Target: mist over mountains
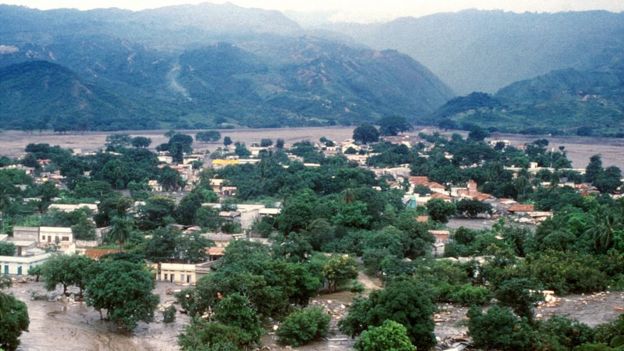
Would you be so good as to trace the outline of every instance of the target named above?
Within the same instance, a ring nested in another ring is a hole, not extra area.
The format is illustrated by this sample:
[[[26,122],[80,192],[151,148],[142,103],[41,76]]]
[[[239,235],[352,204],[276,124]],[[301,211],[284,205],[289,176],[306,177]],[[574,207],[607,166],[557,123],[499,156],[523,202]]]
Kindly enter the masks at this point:
[[[0,120],[6,128],[72,130],[154,128],[209,128],[235,126],[264,127],[351,124],[373,121],[387,115],[401,115],[419,123],[456,125],[474,124],[513,132],[526,123],[554,122],[567,132],[594,130],[598,134],[616,134],[623,128],[622,81],[617,62],[624,51],[624,15],[598,11],[570,13],[540,14],[474,10],[412,18],[376,24],[326,24],[321,27],[306,28],[279,12],[205,3],[133,12],[119,9],[39,11],[23,7],[0,5]],[[492,95],[472,94],[458,100],[453,97],[481,90]],[[495,102],[494,106],[480,106],[485,95]]]

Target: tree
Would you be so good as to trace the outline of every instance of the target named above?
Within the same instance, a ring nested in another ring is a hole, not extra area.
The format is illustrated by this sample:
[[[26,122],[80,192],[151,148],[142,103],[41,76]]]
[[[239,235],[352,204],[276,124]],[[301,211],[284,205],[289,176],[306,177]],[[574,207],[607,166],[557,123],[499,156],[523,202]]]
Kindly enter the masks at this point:
[[[111,240],[119,245],[120,250],[122,250],[125,243],[130,238],[131,234],[134,229],[134,220],[124,217],[114,217],[111,222],[111,227],[108,236]]]
[[[161,145],[161,149],[166,149],[162,151],[168,151],[172,157],[174,163],[183,163],[184,153],[192,153],[192,147],[193,139],[191,136],[183,134],[174,134],[169,140],[167,144]]]
[[[602,172],[594,179],[593,184],[600,192],[605,193],[614,193],[622,184],[622,174],[619,168],[614,166],[610,166]]]
[[[369,327],[369,329],[363,332],[354,345],[355,349],[359,351],[415,351],[416,347],[411,342],[407,334],[407,329],[402,325],[391,320],[387,320],[380,327]]]
[[[205,131],[203,132],[198,132],[195,137],[195,140],[205,142],[215,142],[221,139],[221,134],[217,131]]]
[[[217,322],[210,322],[200,318],[195,318],[184,330],[178,337],[178,343],[184,351],[232,351],[249,350],[250,346],[245,344],[241,336],[246,332],[237,327]]]
[[[402,279],[390,282],[383,290],[378,290],[371,293],[368,298],[358,298],[352,304],[346,317],[339,322],[340,330],[353,337],[361,333],[372,326],[380,326],[387,320],[391,320],[401,324],[406,327],[408,336],[417,349],[428,350],[435,345],[433,314],[435,307],[429,292],[425,285],[415,281]]]
[[[323,271],[323,275],[327,282],[329,292],[335,292],[339,286],[341,284],[351,279],[355,279],[357,276],[357,264],[354,258],[347,255],[334,255],[327,260],[323,266],[322,271]]]
[[[585,177],[585,181],[591,183],[595,182],[602,173],[603,173],[602,160],[600,155],[594,155],[590,157],[590,161],[586,168]]]
[[[249,157],[251,154],[251,152],[247,149],[245,144],[237,142],[235,145],[235,153],[238,157],[243,158]]]
[[[18,300],[13,296],[0,291],[0,349],[3,349],[7,351],[12,351],[16,350],[20,343],[19,338],[22,332],[28,330],[29,322],[27,307],[25,303]],[[0,289],[10,287],[11,281],[0,276]]]
[[[80,289],[79,293],[81,296],[89,277],[89,270],[93,262],[92,260],[85,256],[75,255],[56,255],[45,262],[41,268],[41,274],[47,290],[54,290],[59,283],[63,286],[63,294],[67,294],[67,288],[74,285]]]
[[[402,132],[408,131],[412,129],[411,125],[404,117],[394,116],[385,117],[379,120],[378,124],[380,127],[380,134],[386,136],[395,136]]]
[[[470,309],[468,314],[469,318],[468,326],[470,335],[473,340],[474,346],[478,348],[490,350],[515,351],[527,351],[532,350],[537,341],[536,333],[532,330],[529,324],[516,316],[512,312],[510,308],[493,305],[484,315],[480,308],[474,307]]]
[[[160,176],[159,181],[164,191],[176,191],[183,187],[184,183],[183,179],[177,170],[175,170],[168,166],[162,168]]]
[[[132,139],[129,134],[122,133],[120,134],[113,134],[106,137],[106,146],[109,148],[125,147],[131,144]]]
[[[262,140],[261,138],[260,145],[262,147],[271,147],[269,146],[273,145],[273,141],[271,139],[267,138],[263,138]]]
[[[469,217],[475,217],[482,213],[492,213],[492,207],[490,204],[482,202],[477,200],[467,199],[461,199],[456,205],[457,212],[461,214],[465,215]]]
[[[278,138],[276,141],[275,145],[277,149],[283,149],[285,144],[285,143],[284,139]]]
[[[477,126],[472,126],[469,131],[468,139],[474,141],[481,142],[490,135],[489,134],[488,132],[482,128]]]
[[[149,322],[153,321],[154,311],[159,301],[158,295],[153,294],[154,284],[152,275],[144,265],[121,260],[102,260],[95,265],[94,274],[89,280],[86,286],[86,303],[99,311],[106,310],[107,318],[126,330],[133,330],[139,321]]]
[[[0,242],[0,256],[14,256],[16,251],[16,248],[14,244],[10,242]]]
[[[212,202],[216,202],[218,198],[212,190],[204,189],[200,190],[195,188],[195,190],[186,195],[179,203],[175,211],[175,216],[179,224],[189,225],[197,223],[197,211],[201,208],[203,203]]]
[[[427,208],[430,216],[432,220],[443,223],[447,223],[450,215],[451,217],[456,211],[455,205],[451,203],[445,201],[441,199],[432,199],[427,202]]]
[[[152,141],[151,139],[146,137],[138,136],[139,137],[134,137],[131,142],[133,147],[138,148],[145,148],[149,147]]]
[[[541,294],[530,289],[535,287],[528,279],[522,278],[514,278],[502,282],[495,292],[495,297],[502,305],[510,307],[519,316],[525,318],[530,322],[532,322],[534,317],[533,310],[535,303],[543,299],[542,298]]]
[[[232,144],[233,144],[233,142],[231,138],[232,137],[227,136],[225,138],[224,136],[223,143],[225,147],[227,147]]]
[[[181,235],[180,231],[169,227],[161,227],[153,231],[150,239],[146,242],[144,252],[145,258],[153,262],[162,262],[175,259],[176,253],[176,246]]]
[[[137,222],[139,229],[148,230],[157,228],[173,222],[173,217],[175,206],[174,201],[167,197],[159,196],[154,196],[146,200],[145,204],[139,207],[138,222]]]
[[[330,317],[324,309],[320,307],[309,307],[291,313],[280,325],[276,333],[280,343],[297,347],[319,339],[323,337],[328,333]]]
[[[373,143],[378,141],[380,134],[378,130],[373,125],[367,124],[363,124],[356,128],[353,133],[353,138],[356,142],[364,144]]]
[[[238,340],[238,344],[249,345],[257,345],[263,333],[262,325],[257,313],[251,304],[248,298],[238,293],[234,293],[227,296],[220,301],[216,307],[214,316],[215,320],[226,325],[235,327],[240,329]]]

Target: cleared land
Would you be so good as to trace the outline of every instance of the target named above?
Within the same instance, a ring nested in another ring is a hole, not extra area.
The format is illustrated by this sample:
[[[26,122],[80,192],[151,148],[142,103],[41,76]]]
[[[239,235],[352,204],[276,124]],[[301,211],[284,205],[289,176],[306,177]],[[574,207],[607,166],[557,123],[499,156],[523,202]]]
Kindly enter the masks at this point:
[[[514,145],[520,145],[541,138],[549,139],[551,148],[564,146],[575,168],[584,168],[593,154],[602,154],[604,166],[614,165],[624,169],[624,139],[580,137],[554,137],[532,136],[513,134],[493,134],[492,139],[507,139]],[[96,151],[104,145],[106,137],[113,132],[92,132],[65,134],[60,134],[49,132],[40,132],[2,131],[0,135],[0,155],[4,155],[14,157],[22,155],[26,145],[30,143],[47,143],[85,152]],[[222,137],[229,136],[234,141],[244,142],[248,145],[252,143],[259,143],[262,138],[269,138],[274,140],[278,138],[284,139],[287,145],[304,140],[316,141],[323,136],[336,141],[340,141],[351,138],[354,127],[304,127],[300,128],[246,129],[234,129],[220,130]],[[152,138],[152,147],[167,141],[163,130],[129,131],[122,132],[137,136],[144,136]],[[200,151],[212,151],[221,146],[222,142],[210,143],[200,143],[194,143],[194,148]],[[420,131],[433,132],[438,130],[432,128],[417,128],[409,134],[416,136]],[[198,130],[182,131],[194,135]]]

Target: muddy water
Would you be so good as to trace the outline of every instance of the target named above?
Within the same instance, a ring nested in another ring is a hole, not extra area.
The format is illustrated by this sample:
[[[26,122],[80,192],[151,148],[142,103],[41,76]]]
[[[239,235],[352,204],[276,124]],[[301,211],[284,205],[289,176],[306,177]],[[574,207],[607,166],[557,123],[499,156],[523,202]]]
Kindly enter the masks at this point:
[[[106,350],[117,351],[135,350],[140,351],[164,351],[179,349],[176,343],[178,334],[188,321],[188,317],[178,313],[175,323],[169,324],[162,323],[162,315],[158,310],[155,314],[155,322],[149,324],[141,323],[132,334],[124,334],[117,332],[112,325],[99,319],[99,313],[79,302],[43,301],[30,301],[30,290],[44,292],[43,285],[39,283],[28,283],[26,284],[16,284],[10,291],[21,300],[27,303],[30,321],[29,331],[22,334],[20,350],[29,351],[47,351],[51,350],[64,351],[102,351]],[[157,292],[161,297],[161,302],[173,300],[172,296],[165,294],[166,289],[172,286],[158,283]]]
[[[17,298],[27,303],[30,321],[29,331],[22,334],[20,350],[25,351],[141,351],[162,351],[179,350],[177,343],[177,336],[189,322],[189,317],[178,312],[175,323],[169,324],[162,323],[162,315],[158,310],[155,314],[155,322],[148,324],[141,322],[132,334],[119,333],[111,323],[100,320],[99,313],[81,302],[63,301],[31,301],[31,292],[45,293],[42,283],[29,283],[16,283],[10,290]],[[352,349],[353,340],[337,331],[337,322],[343,315],[338,313],[332,317],[330,334],[327,339],[294,349],[304,351],[344,351]],[[312,303],[331,307],[333,311],[344,311],[353,298],[353,293],[341,292],[334,294],[321,296],[313,300]],[[161,302],[174,301],[173,296],[165,294],[168,289],[180,289],[180,286],[159,282],[155,292],[160,296]],[[262,341],[271,351],[293,350],[293,348],[277,346],[275,334],[271,332],[264,337]]]

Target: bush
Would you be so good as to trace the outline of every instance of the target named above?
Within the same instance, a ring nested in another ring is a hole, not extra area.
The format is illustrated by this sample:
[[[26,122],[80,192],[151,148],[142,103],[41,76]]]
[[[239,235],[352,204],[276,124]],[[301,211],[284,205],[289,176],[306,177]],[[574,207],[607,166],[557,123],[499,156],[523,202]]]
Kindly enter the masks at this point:
[[[484,305],[488,303],[491,299],[491,295],[490,291],[486,288],[481,286],[472,286],[470,283],[465,285],[457,286],[453,289],[449,295],[450,302],[461,304],[465,306],[480,305]]]
[[[319,338],[323,337],[327,334],[329,327],[330,317],[322,308],[316,307],[310,307],[293,312],[283,321],[276,333],[280,343],[297,347],[308,343]]]
[[[162,312],[163,316],[163,322],[166,323],[172,323],[175,321],[176,315],[176,311],[177,313],[175,306],[171,305],[163,310]]]
[[[548,350],[571,350],[580,345],[593,342],[594,338],[594,331],[588,326],[577,321],[570,320],[564,317],[556,316],[539,324],[539,328],[543,345],[542,348]]]
[[[544,288],[555,290],[558,294],[563,295],[571,293],[589,293],[603,290],[608,286],[609,280],[608,276],[599,269],[600,263],[598,259],[590,255],[578,253],[573,255],[564,252],[546,251],[535,256],[529,256],[527,260],[527,267],[530,277],[543,284]]]
[[[406,328],[402,325],[396,322],[388,320],[378,327],[371,327],[367,330],[363,332],[354,345],[355,349],[359,351],[385,351],[389,350],[396,351],[415,351],[416,349],[408,337]]]
[[[486,349],[494,349],[504,351],[525,351],[533,350],[537,342],[537,335],[526,321],[519,318],[512,313],[511,309],[494,305],[484,315],[480,309],[475,307],[471,308],[468,314],[469,318],[468,327],[475,347]]]

